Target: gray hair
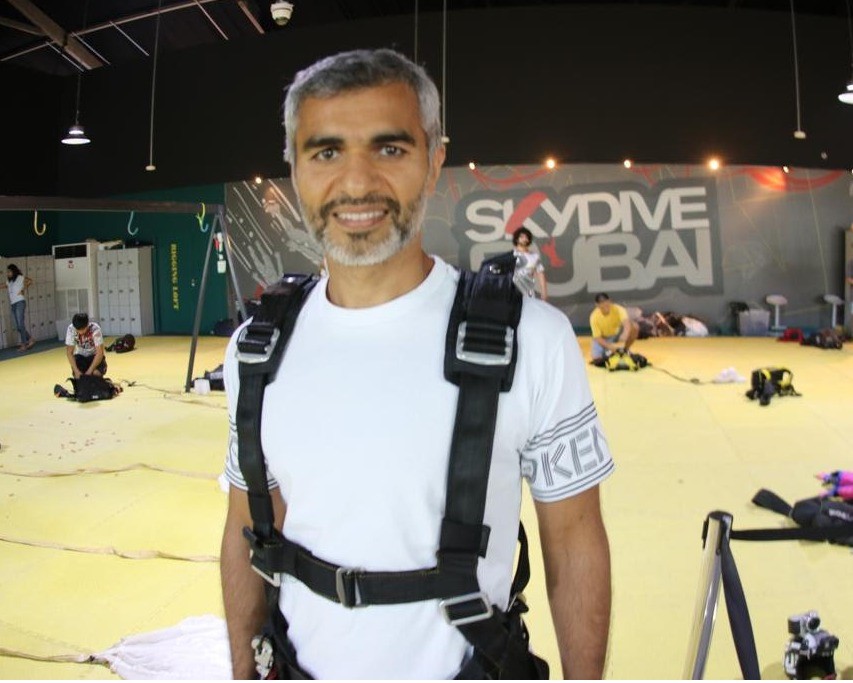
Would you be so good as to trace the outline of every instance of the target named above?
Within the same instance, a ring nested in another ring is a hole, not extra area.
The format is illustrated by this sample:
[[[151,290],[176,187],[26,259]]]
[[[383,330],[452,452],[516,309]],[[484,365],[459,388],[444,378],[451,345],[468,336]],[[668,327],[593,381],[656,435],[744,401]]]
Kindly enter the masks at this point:
[[[410,85],[418,99],[422,126],[426,134],[430,158],[441,144],[442,130],[440,115],[440,101],[437,88],[424,69],[396,51],[388,49],[371,50],[356,50],[342,53],[325,58],[298,72],[292,84],[288,87],[284,105],[285,146],[284,159],[292,165],[296,162],[295,137],[300,104],[307,97],[331,97],[346,91],[400,82]]]

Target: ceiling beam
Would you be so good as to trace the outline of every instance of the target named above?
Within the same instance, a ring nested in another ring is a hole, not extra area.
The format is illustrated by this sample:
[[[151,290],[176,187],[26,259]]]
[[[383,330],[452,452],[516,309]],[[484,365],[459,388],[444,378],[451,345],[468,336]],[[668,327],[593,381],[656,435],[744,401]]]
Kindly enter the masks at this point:
[[[3,17],[0,17],[0,25],[8,27],[19,31],[25,33],[38,36],[45,36],[44,31],[34,26]]]
[[[209,13],[202,5],[198,0],[194,0],[199,9],[216,29],[219,33],[225,40],[229,40],[228,36],[220,27]]]
[[[103,62],[93,54],[81,43],[29,0],[6,0],[15,8],[48,36],[51,40],[57,44],[68,54],[88,70],[103,66]]]
[[[27,211],[32,210],[45,211],[49,210],[58,211],[127,212],[125,211],[164,213],[183,213],[197,215],[202,211],[202,203],[188,203],[165,201],[119,200],[101,199],[28,196],[0,196],[0,211]],[[208,213],[213,214],[223,207],[219,204],[206,204],[203,209]]]
[[[265,32],[262,26],[253,12],[247,5],[246,0],[237,0],[237,4],[246,16],[250,22],[260,34],[264,34]]]

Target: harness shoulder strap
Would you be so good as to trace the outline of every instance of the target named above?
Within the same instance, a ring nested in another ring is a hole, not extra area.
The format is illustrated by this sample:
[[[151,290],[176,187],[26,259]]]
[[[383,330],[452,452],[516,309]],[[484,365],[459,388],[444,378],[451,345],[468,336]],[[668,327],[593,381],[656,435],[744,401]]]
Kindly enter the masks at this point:
[[[518,679],[547,677],[547,663],[530,655],[527,634],[519,616],[527,607],[518,599],[530,576],[527,541],[523,526],[519,525],[519,563],[512,584],[509,609],[517,615],[513,618],[495,608],[479,585],[477,571],[479,557],[486,555],[490,530],[483,522],[500,393],[511,390],[518,353],[517,329],[520,321],[523,297],[513,283],[515,260],[512,253],[485,260],[477,274],[462,271],[448,327],[445,356],[445,378],[459,386],[456,418],[451,445],[446,500],[438,557],[440,570],[459,577],[465,593],[439,602],[446,622],[456,626],[473,647],[488,677]]]
[[[242,329],[237,341],[240,383],[236,416],[239,448],[238,461],[248,488],[249,505],[253,523],[253,529],[244,528],[244,534],[249,542],[252,555],[252,566],[273,586],[277,585],[273,568],[275,562],[274,555],[279,551],[279,534],[275,529],[272,502],[268,489],[266,468],[260,432],[264,390],[267,384],[275,375],[303,304],[317,281],[316,276],[298,275],[287,275],[262,293],[259,311],[248,325]]]
[[[450,450],[445,509],[438,555],[440,567],[465,574],[471,584],[472,592],[480,594],[475,581],[478,556],[485,556],[490,529],[483,524],[496,421],[499,394],[511,389],[517,357],[516,331],[520,317],[522,297],[512,282],[514,259],[503,255],[484,262],[477,274],[462,270],[447,330],[445,354],[445,378],[459,387],[456,415]],[[455,603],[453,612],[460,611],[461,603]],[[449,622],[455,621],[446,613]]]

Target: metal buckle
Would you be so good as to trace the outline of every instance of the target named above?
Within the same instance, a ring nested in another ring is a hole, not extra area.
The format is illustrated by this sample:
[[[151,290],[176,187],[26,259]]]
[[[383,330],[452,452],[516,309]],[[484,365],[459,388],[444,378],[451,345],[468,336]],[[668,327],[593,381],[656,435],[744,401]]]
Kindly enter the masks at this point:
[[[269,342],[265,345],[262,353],[247,352],[239,350],[239,344],[245,339],[249,332],[250,325],[241,329],[237,344],[238,349],[236,355],[238,361],[251,364],[262,363],[269,360],[275,347],[280,335],[280,329],[274,328],[271,336]]]
[[[361,597],[358,587],[357,574],[363,571],[361,568],[352,568],[338,567],[335,574],[335,581],[337,597],[341,605],[349,609],[362,606]],[[352,577],[354,603],[349,601],[344,580],[351,578]]]
[[[504,340],[504,350],[502,354],[498,355],[488,353],[465,351],[464,345],[467,328],[467,321],[460,323],[458,329],[456,347],[456,356],[460,360],[480,365],[489,366],[506,366],[511,363],[514,337],[514,329],[507,325]]]
[[[265,580],[269,584],[277,588],[281,586],[281,573],[273,573],[271,574],[264,571],[257,566],[251,561],[254,556],[254,551],[250,551],[250,567]]]
[[[251,645],[254,652],[255,667],[261,681],[266,680],[274,666],[274,648],[271,639],[265,635],[259,635],[252,638]]]
[[[480,592],[472,593],[461,596],[440,600],[438,604],[444,618],[449,625],[458,626],[481,621],[490,618],[493,613],[493,608],[489,599],[485,592],[481,591]],[[451,618],[448,608],[475,600],[479,600],[485,610],[481,613],[455,619]]]

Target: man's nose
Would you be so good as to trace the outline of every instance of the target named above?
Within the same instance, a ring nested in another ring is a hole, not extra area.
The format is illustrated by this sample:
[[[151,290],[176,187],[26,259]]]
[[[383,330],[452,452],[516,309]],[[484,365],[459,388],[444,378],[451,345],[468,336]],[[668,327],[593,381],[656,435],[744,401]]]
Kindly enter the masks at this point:
[[[379,175],[374,161],[369,154],[351,154],[346,160],[342,171],[341,180],[342,190],[352,197],[362,197],[378,189]]]

